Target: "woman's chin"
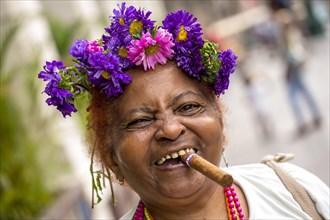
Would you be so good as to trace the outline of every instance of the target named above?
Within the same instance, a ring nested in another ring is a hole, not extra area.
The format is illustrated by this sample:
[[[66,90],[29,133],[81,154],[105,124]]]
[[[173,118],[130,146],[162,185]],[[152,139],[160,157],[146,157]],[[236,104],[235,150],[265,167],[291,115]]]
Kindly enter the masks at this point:
[[[201,175],[199,177],[195,178],[188,178],[180,177],[175,180],[170,182],[168,181],[165,183],[158,185],[157,189],[158,193],[159,193],[168,198],[178,199],[190,197],[196,195],[205,185],[205,177]]]

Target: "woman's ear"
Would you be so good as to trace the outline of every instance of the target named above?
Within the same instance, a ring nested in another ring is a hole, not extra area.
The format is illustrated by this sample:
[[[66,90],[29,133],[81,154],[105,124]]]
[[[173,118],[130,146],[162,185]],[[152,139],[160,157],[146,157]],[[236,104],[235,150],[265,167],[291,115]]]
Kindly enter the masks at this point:
[[[108,159],[109,167],[111,170],[113,172],[120,183],[121,184],[125,183],[124,182],[124,176],[122,174],[118,165],[117,159],[115,155],[111,154]]]

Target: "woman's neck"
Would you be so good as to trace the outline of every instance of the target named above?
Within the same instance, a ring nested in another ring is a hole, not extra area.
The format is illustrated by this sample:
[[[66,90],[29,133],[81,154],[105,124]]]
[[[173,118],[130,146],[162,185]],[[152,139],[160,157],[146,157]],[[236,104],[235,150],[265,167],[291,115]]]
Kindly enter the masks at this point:
[[[153,204],[145,204],[149,212],[154,219],[198,219],[227,219],[227,213],[223,188],[215,183],[212,182],[206,192],[201,195],[193,196],[192,202],[187,201],[185,205],[180,205],[177,201],[169,206],[164,206],[160,207]]]

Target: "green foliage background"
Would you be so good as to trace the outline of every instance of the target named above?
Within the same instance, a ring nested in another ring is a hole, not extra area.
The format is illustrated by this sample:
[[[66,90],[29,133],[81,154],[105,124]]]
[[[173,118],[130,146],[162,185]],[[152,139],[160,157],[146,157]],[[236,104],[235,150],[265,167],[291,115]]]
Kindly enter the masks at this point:
[[[1,27],[1,55],[0,62],[1,66],[0,107],[1,112],[0,117],[0,141],[1,145],[0,152],[1,157],[0,164],[0,219],[35,219],[42,214],[43,210],[55,199],[59,190],[54,185],[57,180],[70,171],[70,166],[62,151],[62,146],[59,145],[56,139],[56,131],[53,130],[51,125],[56,117],[60,117],[56,111],[49,116],[43,116],[41,107],[37,104],[40,97],[40,86],[43,82],[36,77],[44,64],[40,62],[41,58],[40,53],[41,48],[34,48],[29,59],[25,60],[17,60],[17,65],[11,66],[5,70],[3,65],[7,59],[13,59],[8,54],[8,49],[15,44],[16,36],[24,25],[23,22],[17,21],[9,20],[6,28]],[[72,32],[80,26],[78,22],[71,26],[59,22],[52,18],[48,17],[48,21],[53,38],[59,53],[64,56],[64,51],[67,52],[69,47],[72,43]],[[85,124],[84,120],[85,114],[81,112],[82,124]]]

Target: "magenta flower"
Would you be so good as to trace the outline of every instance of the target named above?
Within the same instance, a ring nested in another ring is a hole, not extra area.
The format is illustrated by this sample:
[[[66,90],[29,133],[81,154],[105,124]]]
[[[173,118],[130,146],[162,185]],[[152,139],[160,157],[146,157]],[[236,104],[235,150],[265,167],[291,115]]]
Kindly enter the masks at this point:
[[[174,46],[172,34],[161,28],[157,30],[156,36],[153,38],[152,34],[148,32],[143,34],[139,40],[133,40],[130,45],[128,49],[128,59],[132,61],[135,65],[139,66],[139,65],[143,64],[145,70],[150,69],[154,69],[156,63],[165,64],[167,61],[167,59],[171,59],[175,51],[171,48]]]
[[[88,42],[86,46],[87,50],[91,52],[100,52],[104,51],[104,48],[101,46],[99,44],[95,39],[94,41]]]

